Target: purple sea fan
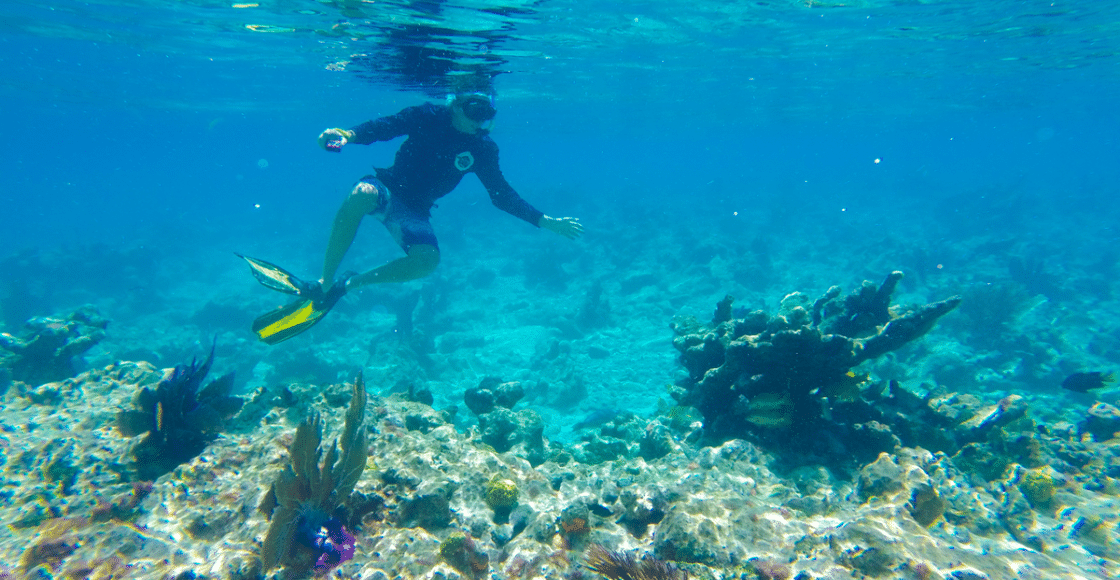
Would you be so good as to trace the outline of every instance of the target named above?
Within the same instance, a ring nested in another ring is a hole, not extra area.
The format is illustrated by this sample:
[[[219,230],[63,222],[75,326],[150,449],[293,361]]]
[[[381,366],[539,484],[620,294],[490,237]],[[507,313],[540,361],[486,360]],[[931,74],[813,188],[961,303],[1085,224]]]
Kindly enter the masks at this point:
[[[155,389],[142,388],[133,399],[133,409],[119,411],[117,418],[117,429],[128,438],[147,433],[129,452],[135,460],[136,479],[151,481],[199,455],[211,441],[215,439],[227,420],[237,414],[243,403],[242,399],[230,394],[233,388],[233,372],[225,375],[201,387],[213,363],[214,351],[213,345],[208,358],[200,364],[195,360],[189,365],[178,365],[167,378],[159,382]]]
[[[304,547],[311,549],[316,558],[312,571],[315,576],[323,576],[342,563],[354,557],[356,539],[342,524],[337,518],[329,518],[314,509],[299,516],[299,523],[295,541]]]

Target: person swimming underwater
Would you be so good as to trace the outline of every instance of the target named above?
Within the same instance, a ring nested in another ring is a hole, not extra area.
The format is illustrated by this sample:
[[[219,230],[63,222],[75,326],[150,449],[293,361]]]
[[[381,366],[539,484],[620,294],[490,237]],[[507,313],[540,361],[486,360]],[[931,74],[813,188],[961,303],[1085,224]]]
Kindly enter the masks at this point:
[[[326,249],[321,280],[306,284],[275,265],[246,257],[259,281],[272,288],[298,295],[301,299],[257,319],[252,327],[262,341],[273,344],[300,333],[319,321],[347,292],[369,284],[405,282],[431,275],[440,261],[438,242],[430,221],[430,212],[437,200],[453,191],[467,173],[475,173],[496,207],[531,224],[570,239],[578,238],[585,230],[577,217],[554,218],[542,213],[519,196],[500,171],[498,147],[485,127],[496,115],[494,95],[488,78],[463,76],[446,105],[428,104],[408,107],[395,114],[360,124],[350,129],[330,128],[319,134],[319,144],[326,151],[337,151],[349,144],[369,145],[407,135],[397,152],[393,165],[361,178],[347,196],[336,214]],[[406,255],[361,274],[347,273],[336,279],[336,273],[366,215],[382,223]]]

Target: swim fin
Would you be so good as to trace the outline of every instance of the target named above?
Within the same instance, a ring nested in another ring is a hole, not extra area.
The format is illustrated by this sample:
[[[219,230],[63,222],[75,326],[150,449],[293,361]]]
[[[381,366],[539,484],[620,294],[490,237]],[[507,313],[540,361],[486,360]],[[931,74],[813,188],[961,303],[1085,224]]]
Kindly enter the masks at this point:
[[[290,294],[298,295],[306,292],[308,288],[306,284],[284,269],[265,261],[234,253],[247,261],[255,278],[263,285],[271,289]]]
[[[315,324],[330,310],[329,306],[325,308],[316,308],[316,302],[308,298],[302,298],[259,317],[253,322],[252,329],[258,336],[259,340],[267,344],[273,345],[288,339],[305,331]]]
[[[253,330],[261,341],[271,345],[276,344],[303,332],[314,325],[331,310],[347,291],[347,281],[356,274],[348,271],[326,291],[318,284],[308,284],[282,268],[266,261],[235,254],[247,261],[255,278],[263,285],[274,290],[300,296],[294,302],[276,309],[257,318],[252,325]]]

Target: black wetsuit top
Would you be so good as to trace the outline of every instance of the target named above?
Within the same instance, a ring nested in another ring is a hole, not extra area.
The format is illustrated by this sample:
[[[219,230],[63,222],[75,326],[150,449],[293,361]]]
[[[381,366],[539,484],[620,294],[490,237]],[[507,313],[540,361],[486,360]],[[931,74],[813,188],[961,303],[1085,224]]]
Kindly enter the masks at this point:
[[[388,187],[394,200],[405,204],[422,215],[428,215],[436,200],[450,193],[460,182],[465,173],[474,172],[486,189],[494,206],[537,226],[543,214],[520,197],[500,172],[498,160],[498,147],[485,130],[473,135],[456,130],[453,126],[450,107],[430,104],[404,108],[397,114],[366,122],[353,128],[354,136],[349,142],[363,144],[389,140],[404,135],[409,136],[397,151],[393,167],[376,169],[377,178]]]

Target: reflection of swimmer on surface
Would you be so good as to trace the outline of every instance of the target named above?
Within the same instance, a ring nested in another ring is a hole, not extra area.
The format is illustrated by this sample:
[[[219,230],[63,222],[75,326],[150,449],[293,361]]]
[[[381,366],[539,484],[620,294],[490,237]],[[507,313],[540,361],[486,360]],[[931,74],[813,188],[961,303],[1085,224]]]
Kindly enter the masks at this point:
[[[328,128],[319,137],[320,147],[333,152],[350,143],[367,144],[407,136],[390,168],[380,168],[359,180],[338,210],[330,235],[320,282],[306,285],[298,292],[302,300],[258,319],[254,327],[263,342],[279,342],[313,325],[349,290],[369,284],[403,282],[431,275],[441,259],[430,217],[435,201],[451,192],[468,172],[477,175],[495,206],[531,224],[571,239],[581,236],[584,228],[575,217],[554,218],[543,214],[521,198],[504,177],[499,167],[497,146],[483,127],[495,116],[494,99],[488,78],[463,77],[447,105],[426,104],[407,108],[394,115],[363,123],[351,129]],[[337,270],[354,239],[363,218],[369,215],[383,224],[406,255],[362,274],[348,274],[335,281]]]

